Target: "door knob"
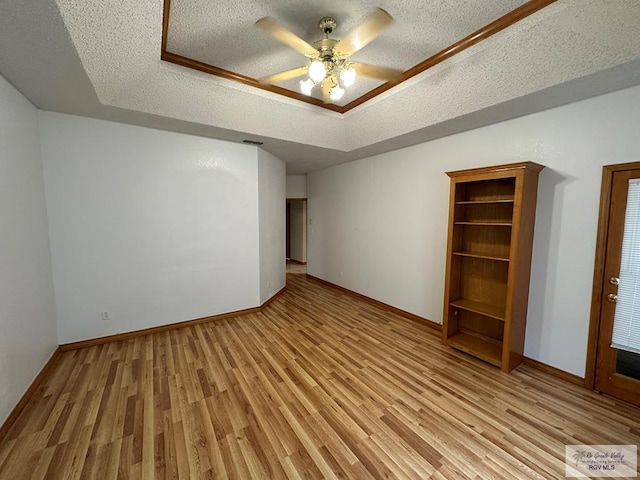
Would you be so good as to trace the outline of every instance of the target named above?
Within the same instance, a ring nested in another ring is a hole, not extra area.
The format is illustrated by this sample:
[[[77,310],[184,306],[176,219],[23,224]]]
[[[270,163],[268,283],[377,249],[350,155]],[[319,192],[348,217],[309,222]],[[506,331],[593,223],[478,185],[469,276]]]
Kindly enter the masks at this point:
[[[619,278],[617,277],[611,277],[609,281],[612,285],[619,285]]]
[[[611,293],[607,295],[608,302],[609,301],[613,303],[616,303],[617,301],[617,295],[612,293]]]

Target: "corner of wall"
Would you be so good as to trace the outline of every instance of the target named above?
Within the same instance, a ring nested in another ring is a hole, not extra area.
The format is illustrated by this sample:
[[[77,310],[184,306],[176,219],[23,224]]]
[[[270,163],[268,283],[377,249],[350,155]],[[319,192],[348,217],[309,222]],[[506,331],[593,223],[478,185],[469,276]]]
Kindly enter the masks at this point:
[[[0,424],[7,418],[57,347],[57,324],[53,285],[52,267],[42,165],[38,111],[29,101],[0,75],[0,128],[4,134],[0,136],[0,220],[3,230],[12,234],[0,236],[0,283],[4,286],[0,294],[0,309],[3,317],[0,323],[0,408]]]
[[[286,192],[285,165],[283,161],[262,149],[258,149],[259,235],[260,267],[260,303],[263,304],[281,290],[286,285],[285,240],[285,208]]]

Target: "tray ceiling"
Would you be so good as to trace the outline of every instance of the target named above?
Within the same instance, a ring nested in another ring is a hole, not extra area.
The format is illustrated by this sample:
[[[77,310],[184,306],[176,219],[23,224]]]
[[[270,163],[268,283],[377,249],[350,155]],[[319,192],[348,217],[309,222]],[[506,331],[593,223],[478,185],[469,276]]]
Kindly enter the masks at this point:
[[[232,141],[250,139],[264,142],[263,148],[285,161],[289,175],[303,173],[397,149],[640,84],[640,3],[636,0],[558,0],[449,58],[343,113],[322,108],[289,97],[161,60],[164,10],[162,0],[122,0],[115,4],[101,0],[6,0],[0,3],[0,68],[0,73],[40,109],[93,117]],[[256,19],[270,14],[305,39],[317,39],[316,23],[323,14],[335,15],[340,23],[335,38],[339,38],[377,5],[388,10],[397,22],[358,54],[367,62],[407,67],[501,15],[539,2],[436,0],[388,2],[306,2],[302,11],[299,2],[274,0],[255,2],[199,0],[174,0],[174,8],[188,9],[194,24],[178,26],[173,48],[198,46],[201,59],[256,76],[297,60],[297,54],[253,26]],[[209,20],[227,27],[222,30],[208,30]],[[362,92],[371,86],[359,85]]]
[[[420,0],[406,0],[399,2],[372,0],[346,3],[338,0],[308,3],[277,0],[266,2],[255,2],[248,0],[228,0],[223,10],[215,2],[200,0],[164,0],[165,28],[163,32],[163,59],[233,79],[244,77],[254,80],[275,73],[309,65],[309,61],[301,54],[283,44],[255,26],[257,20],[266,16],[272,17],[310,44],[324,37],[317,24],[323,16],[333,16],[338,24],[330,38],[341,39],[377,7],[384,8],[396,21],[368,45],[349,58],[352,60],[406,71],[527,3],[537,5],[523,14],[527,15],[551,2],[529,2],[525,0],[484,0],[481,7],[474,1],[427,2]],[[354,86],[346,88],[344,97],[333,105],[344,107],[336,110],[343,113],[358,104],[357,100],[386,82],[359,76]],[[271,90],[303,101],[310,99],[299,93],[299,78],[277,84],[289,92],[276,89]],[[312,96],[321,103],[320,89],[315,88]]]

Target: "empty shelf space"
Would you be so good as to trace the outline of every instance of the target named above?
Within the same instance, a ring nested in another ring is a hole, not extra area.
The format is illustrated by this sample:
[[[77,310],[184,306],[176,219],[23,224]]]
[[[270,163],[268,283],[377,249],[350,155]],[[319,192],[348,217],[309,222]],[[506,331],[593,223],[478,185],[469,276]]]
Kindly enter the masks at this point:
[[[479,222],[459,221],[455,221],[457,222],[453,222],[457,225],[467,225],[488,226],[512,226],[512,222]]]
[[[465,352],[475,356],[483,360],[496,366],[501,367],[502,361],[501,357],[502,353],[502,342],[497,341],[478,335],[474,335],[462,332],[458,332],[447,339],[447,343],[451,346]]]
[[[515,203],[513,199],[499,199],[495,200],[471,200],[459,201],[455,202],[456,204],[461,205],[487,204],[511,204]]]
[[[469,257],[485,259],[509,262],[509,256],[504,256],[498,255],[491,253],[487,253],[467,251],[455,251],[451,253],[454,255]]]
[[[472,300],[461,298],[449,302],[451,306],[466,310],[499,320],[504,320],[505,314],[505,308]]]
[[[510,201],[514,201],[516,189],[516,177],[509,177],[507,178],[494,178],[490,179],[466,182],[459,182],[459,187],[456,191],[456,202],[498,202],[503,200]]]

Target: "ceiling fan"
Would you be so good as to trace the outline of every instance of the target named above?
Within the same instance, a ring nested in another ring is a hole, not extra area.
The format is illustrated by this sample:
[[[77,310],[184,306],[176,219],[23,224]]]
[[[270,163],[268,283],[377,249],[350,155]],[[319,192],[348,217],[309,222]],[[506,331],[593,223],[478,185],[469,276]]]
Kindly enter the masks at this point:
[[[396,69],[372,65],[348,60],[349,57],[372,41],[395,20],[383,9],[377,7],[361,24],[340,40],[328,37],[338,25],[334,17],[323,17],[318,24],[326,37],[310,44],[270,17],[265,17],[257,21],[256,25],[287,45],[311,60],[311,64],[260,78],[260,83],[273,84],[308,75],[308,79],[300,81],[301,92],[310,96],[314,87],[318,82],[321,86],[323,102],[328,103],[340,100],[344,94],[344,87],[352,86],[357,75],[387,81],[392,80],[403,72]]]

